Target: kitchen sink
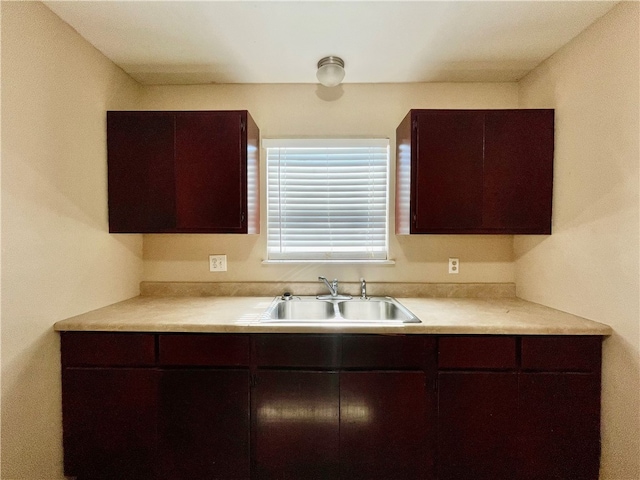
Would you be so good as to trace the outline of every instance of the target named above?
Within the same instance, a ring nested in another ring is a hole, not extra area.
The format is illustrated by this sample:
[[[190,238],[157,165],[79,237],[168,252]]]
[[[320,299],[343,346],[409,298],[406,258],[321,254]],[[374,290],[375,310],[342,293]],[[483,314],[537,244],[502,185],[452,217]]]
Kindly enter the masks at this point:
[[[355,300],[338,302],[338,307],[340,315],[347,320],[396,320],[405,323],[415,323],[420,321],[396,301],[390,298],[383,299]]]
[[[298,297],[287,300],[283,300],[279,297],[272,304],[267,312],[266,317],[261,321],[294,320],[306,319],[311,321],[318,320],[327,320],[335,317],[335,306],[333,302],[329,301],[318,300],[313,297],[306,298]]]
[[[355,298],[347,300],[341,299],[329,300],[317,298],[313,296],[277,296],[261,317],[259,323],[274,325],[355,326],[402,326],[409,323],[420,323],[419,319],[398,301],[391,297],[379,297]]]

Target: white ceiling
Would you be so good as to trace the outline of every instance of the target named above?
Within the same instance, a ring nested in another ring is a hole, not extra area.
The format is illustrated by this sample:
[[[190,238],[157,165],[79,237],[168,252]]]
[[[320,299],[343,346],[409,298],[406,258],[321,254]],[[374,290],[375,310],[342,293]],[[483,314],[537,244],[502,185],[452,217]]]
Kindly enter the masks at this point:
[[[46,5],[113,61],[142,84],[267,83],[315,83],[316,62],[328,54],[344,58],[347,83],[429,82],[434,81],[514,81],[519,79],[613,7],[616,2],[608,1],[385,1],[266,1],[46,1]]]

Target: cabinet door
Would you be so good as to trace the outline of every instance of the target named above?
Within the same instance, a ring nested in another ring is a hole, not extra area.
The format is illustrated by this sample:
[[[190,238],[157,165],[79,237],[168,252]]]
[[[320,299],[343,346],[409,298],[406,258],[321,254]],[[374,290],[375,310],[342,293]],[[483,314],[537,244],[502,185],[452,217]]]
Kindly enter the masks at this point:
[[[412,209],[412,233],[463,233],[482,227],[483,163],[483,128],[484,116],[483,112],[466,111],[433,111],[416,114],[416,143],[413,148]]]
[[[484,216],[483,225],[485,229],[513,233],[551,233],[552,188],[554,143],[554,110],[502,110],[486,112],[485,125],[484,192],[482,200],[484,204]]]
[[[518,427],[520,439],[519,445],[520,469],[518,479],[523,480],[597,480],[599,473],[600,443],[600,384],[598,375],[578,373],[522,373],[520,377],[519,410]]]
[[[246,232],[246,211],[247,197],[246,140],[243,141],[243,120],[241,112],[177,112],[176,117],[176,168],[177,228],[181,231],[201,231],[227,233],[239,233]]]
[[[510,480],[516,477],[516,431],[518,383],[517,373],[471,372],[440,372],[438,379],[438,479],[443,480]]]
[[[163,371],[161,382],[160,436],[161,440],[162,478],[169,480],[218,480],[248,479],[250,475],[250,423],[249,370],[187,370],[177,369]]]
[[[107,112],[108,171],[109,223],[110,233],[140,233],[170,231],[176,227],[175,211],[176,207],[174,161],[174,115],[169,112]]]
[[[254,404],[255,478],[287,480],[339,479],[339,387],[338,372],[283,371],[258,371],[257,383],[253,393]]]
[[[394,479],[413,480],[434,478],[433,468],[435,427],[430,414],[433,408],[432,396],[427,394],[425,373],[421,372],[342,372],[340,376],[340,467],[341,479]]]
[[[65,475],[86,479],[154,479],[156,474],[157,448],[157,417],[158,371],[150,369],[114,368],[64,368],[62,375],[63,438]]]

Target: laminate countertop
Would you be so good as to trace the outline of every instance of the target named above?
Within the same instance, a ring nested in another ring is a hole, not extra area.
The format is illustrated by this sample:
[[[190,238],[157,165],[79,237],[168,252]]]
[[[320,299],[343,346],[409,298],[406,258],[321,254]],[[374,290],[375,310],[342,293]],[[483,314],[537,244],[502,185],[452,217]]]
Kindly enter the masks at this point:
[[[420,319],[422,323],[408,324],[399,327],[366,325],[360,326],[345,325],[333,326],[320,324],[306,325],[272,325],[259,322],[261,316],[273,301],[274,297],[172,297],[140,296],[60,321],[54,324],[55,331],[162,332],[256,333],[363,333],[386,334],[445,334],[522,335],[611,335],[612,329],[607,325],[516,298],[396,298]]]

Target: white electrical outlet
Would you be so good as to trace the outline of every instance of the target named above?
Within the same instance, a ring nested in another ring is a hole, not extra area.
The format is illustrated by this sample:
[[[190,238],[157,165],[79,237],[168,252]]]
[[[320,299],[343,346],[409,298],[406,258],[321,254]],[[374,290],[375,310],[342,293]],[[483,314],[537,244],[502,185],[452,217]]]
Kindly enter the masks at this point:
[[[459,259],[457,258],[449,258],[448,269],[448,273],[451,274],[458,274],[460,265],[459,264]]]
[[[209,255],[209,261],[210,271],[213,272],[227,271],[227,260],[226,255]]]

